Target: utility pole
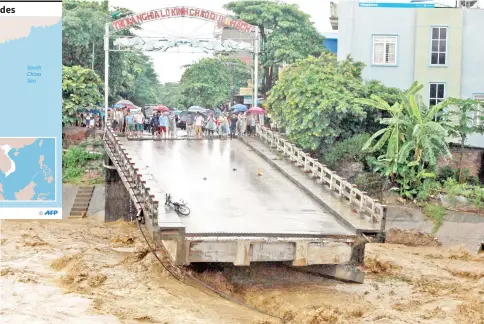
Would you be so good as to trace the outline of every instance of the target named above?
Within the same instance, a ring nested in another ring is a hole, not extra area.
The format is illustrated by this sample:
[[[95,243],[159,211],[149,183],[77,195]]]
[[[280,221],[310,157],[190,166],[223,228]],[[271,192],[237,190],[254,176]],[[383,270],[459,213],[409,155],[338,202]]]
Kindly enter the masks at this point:
[[[92,68],[91,66],[92,71],[94,71],[94,67],[95,55],[95,44],[93,41],[92,48]]]
[[[234,73],[233,69],[232,68],[231,75],[231,85],[230,89],[231,93],[230,92],[231,98],[231,102],[230,107],[233,107],[234,103]]]

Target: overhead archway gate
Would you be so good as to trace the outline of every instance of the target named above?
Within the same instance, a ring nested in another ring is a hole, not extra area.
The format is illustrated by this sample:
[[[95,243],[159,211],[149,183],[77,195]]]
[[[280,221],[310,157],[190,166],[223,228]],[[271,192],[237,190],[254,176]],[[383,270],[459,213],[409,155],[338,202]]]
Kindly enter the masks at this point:
[[[104,47],[105,52],[105,121],[107,126],[107,115],[109,92],[109,54],[112,50],[110,47],[110,41],[111,37],[116,36],[117,32],[147,23],[165,19],[182,18],[190,18],[208,21],[216,24],[220,27],[230,27],[248,35],[252,38],[253,42],[252,50],[254,55],[253,68],[253,103],[258,103],[258,59],[260,48],[260,35],[258,26],[253,25],[225,14],[219,13],[209,10],[191,7],[179,6],[177,7],[170,7],[152,10],[127,16],[106,24],[105,29]]]

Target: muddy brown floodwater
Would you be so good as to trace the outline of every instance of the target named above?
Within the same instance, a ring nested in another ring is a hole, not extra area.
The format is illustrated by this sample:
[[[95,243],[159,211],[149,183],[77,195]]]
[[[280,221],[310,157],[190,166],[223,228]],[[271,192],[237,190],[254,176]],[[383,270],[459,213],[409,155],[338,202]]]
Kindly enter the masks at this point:
[[[72,323],[76,324],[147,323],[207,323],[216,324],[245,323],[256,324],[284,323],[303,324],[334,323],[451,323],[484,324],[484,257],[470,255],[462,250],[446,250],[437,246],[408,246],[393,244],[367,244],[366,265],[367,277],[364,284],[347,284],[297,272],[275,265],[260,265],[245,269],[227,268],[221,271],[212,270],[196,274],[199,278],[252,305],[284,319],[283,321],[263,315],[223,299],[210,292],[188,286],[172,278],[148,251],[136,225],[120,222],[106,224],[91,220],[71,220],[67,221],[1,221],[0,323]]]

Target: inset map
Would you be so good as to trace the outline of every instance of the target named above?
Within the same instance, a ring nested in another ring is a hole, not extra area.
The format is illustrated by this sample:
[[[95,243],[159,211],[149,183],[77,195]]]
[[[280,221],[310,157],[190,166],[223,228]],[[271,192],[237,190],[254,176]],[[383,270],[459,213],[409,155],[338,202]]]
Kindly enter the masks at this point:
[[[0,201],[5,202],[11,201],[19,202],[42,201],[55,201],[56,186],[55,182],[56,140],[54,137],[47,137],[29,138],[19,137],[15,138],[11,137],[0,137]]]

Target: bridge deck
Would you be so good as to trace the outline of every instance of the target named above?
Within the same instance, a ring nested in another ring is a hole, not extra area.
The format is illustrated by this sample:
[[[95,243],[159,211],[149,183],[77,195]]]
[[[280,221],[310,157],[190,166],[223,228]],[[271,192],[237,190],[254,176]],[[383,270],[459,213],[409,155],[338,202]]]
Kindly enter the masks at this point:
[[[202,140],[204,141],[125,141],[122,146],[139,156],[147,167],[161,191],[171,193],[175,200],[182,199],[186,201],[192,212],[189,216],[181,216],[187,235],[208,233],[221,234],[225,233],[282,234],[286,235],[297,234],[339,236],[355,235],[355,231],[338,222],[336,218],[324,209],[284,176],[272,168],[270,164],[251,151],[240,141]],[[258,170],[262,171],[262,176],[258,176]]]

